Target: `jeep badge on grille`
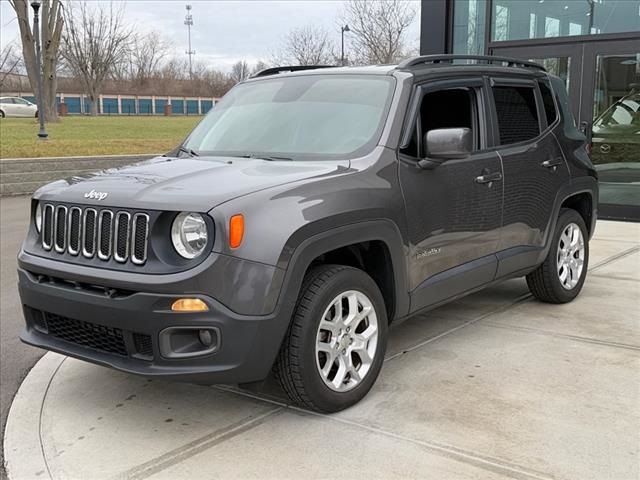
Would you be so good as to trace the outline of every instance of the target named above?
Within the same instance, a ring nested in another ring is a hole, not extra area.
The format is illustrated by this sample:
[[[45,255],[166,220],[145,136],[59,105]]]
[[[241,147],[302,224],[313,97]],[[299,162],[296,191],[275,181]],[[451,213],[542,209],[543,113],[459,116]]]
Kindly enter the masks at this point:
[[[94,190],[90,190],[92,191],[84,193],[84,198],[91,199],[95,199],[99,201],[103,200],[108,196],[108,192],[99,192]]]

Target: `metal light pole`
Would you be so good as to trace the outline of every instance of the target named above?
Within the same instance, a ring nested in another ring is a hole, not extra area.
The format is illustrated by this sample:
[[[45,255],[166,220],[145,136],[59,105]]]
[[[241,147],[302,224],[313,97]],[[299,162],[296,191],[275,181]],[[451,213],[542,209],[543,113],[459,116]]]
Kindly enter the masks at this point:
[[[36,53],[37,86],[38,92],[38,96],[37,100],[38,104],[38,115],[40,127],[38,135],[39,139],[46,139],[48,135],[45,129],[45,120],[43,96],[43,90],[41,50],[39,18],[39,11],[41,4],[41,0],[32,0],[31,5],[34,12],[33,30],[35,39]]]
[[[345,32],[349,32],[350,30],[348,24],[341,27],[341,64],[343,67],[345,63],[344,60],[344,36]]]

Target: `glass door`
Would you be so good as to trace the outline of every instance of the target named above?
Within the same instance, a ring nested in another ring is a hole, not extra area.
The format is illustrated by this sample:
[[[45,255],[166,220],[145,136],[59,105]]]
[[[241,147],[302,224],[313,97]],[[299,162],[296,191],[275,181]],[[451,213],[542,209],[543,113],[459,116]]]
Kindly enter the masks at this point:
[[[600,186],[599,213],[601,217],[608,218],[640,221],[640,37],[636,40],[596,43],[590,44],[585,48],[584,61],[584,83],[586,88],[581,107],[581,120],[589,125],[592,143],[591,158],[598,172]]]

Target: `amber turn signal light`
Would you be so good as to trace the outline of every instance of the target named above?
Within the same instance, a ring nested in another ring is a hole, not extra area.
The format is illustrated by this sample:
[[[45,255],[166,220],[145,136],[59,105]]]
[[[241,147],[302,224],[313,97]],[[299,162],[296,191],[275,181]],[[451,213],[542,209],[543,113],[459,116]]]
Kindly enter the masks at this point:
[[[238,248],[241,244],[243,239],[244,231],[244,218],[242,214],[238,214],[231,217],[229,227],[229,244],[231,248]]]
[[[205,312],[209,310],[209,309],[205,302],[199,299],[195,298],[182,298],[174,301],[170,309],[175,312]]]

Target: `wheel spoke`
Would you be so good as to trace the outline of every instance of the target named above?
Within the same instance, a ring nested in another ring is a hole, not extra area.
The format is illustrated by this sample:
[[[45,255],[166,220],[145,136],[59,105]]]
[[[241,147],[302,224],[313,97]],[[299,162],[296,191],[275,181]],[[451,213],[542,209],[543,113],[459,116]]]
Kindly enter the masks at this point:
[[[358,355],[363,366],[364,365],[369,365],[373,362],[371,361],[373,360],[368,351],[365,347],[354,352]]]
[[[564,264],[562,268],[560,271],[559,278],[562,284],[563,282],[563,285],[566,281],[568,273],[568,269]]]
[[[338,369],[335,376],[331,382],[336,389],[340,389],[344,382],[347,372],[347,367],[344,359],[341,355],[338,359]]]

